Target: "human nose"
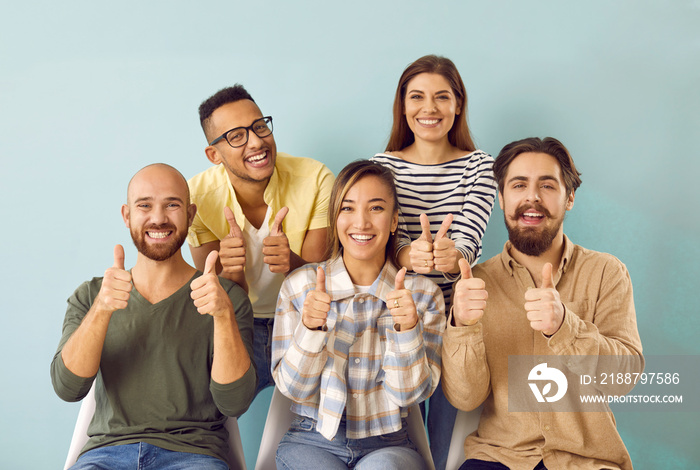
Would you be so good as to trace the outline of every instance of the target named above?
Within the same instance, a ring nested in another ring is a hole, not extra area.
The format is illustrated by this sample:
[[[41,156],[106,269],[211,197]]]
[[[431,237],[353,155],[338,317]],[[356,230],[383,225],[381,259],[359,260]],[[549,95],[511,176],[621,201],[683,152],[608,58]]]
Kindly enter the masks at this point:
[[[436,102],[433,98],[429,97],[428,97],[425,102],[425,109],[426,111],[431,113],[437,110],[437,106]]]
[[[254,149],[260,148],[262,145],[262,138],[258,137],[256,133],[249,129],[248,132],[248,139],[247,146]]]
[[[535,202],[539,202],[540,198],[537,187],[533,187],[528,190],[527,199],[529,201]]]
[[[159,225],[163,224],[167,222],[167,215],[165,209],[161,207],[157,206],[151,212],[151,222],[155,225]]]
[[[355,216],[353,221],[353,225],[358,229],[362,229],[366,228],[369,224],[369,218],[368,214],[363,211],[358,211]]]

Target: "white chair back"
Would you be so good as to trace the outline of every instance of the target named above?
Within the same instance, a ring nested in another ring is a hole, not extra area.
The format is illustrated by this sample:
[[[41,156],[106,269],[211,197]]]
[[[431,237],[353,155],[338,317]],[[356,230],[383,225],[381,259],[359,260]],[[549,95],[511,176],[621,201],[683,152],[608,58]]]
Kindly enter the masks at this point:
[[[464,443],[467,436],[478,429],[479,421],[483,406],[479,407],[469,412],[458,410],[454,426],[445,468],[447,470],[458,470],[466,459],[464,451]]]
[[[277,387],[275,387],[271,401],[256,462],[255,470],[277,470],[275,459],[278,445],[284,435],[288,430],[294,417],[294,413],[290,409],[292,401],[281,393]],[[435,470],[434,465],[430,451],[426,432],[418,405],[414,405],[410,409],[408,417],[408,432],[411,439],[424,459],[428,470]]]
[[[88,437],[87,430],[95,411],[95,388],[94,383],[88,394],[83,398],[71,441],[66,461],[64,465],[65,470],[74,465],[82,449],[88,441]],[[240,434],[236,418],[228,417],[225,425],[229,433],[229,448],[228,459],[231,470],[247,470],[243,450]]]

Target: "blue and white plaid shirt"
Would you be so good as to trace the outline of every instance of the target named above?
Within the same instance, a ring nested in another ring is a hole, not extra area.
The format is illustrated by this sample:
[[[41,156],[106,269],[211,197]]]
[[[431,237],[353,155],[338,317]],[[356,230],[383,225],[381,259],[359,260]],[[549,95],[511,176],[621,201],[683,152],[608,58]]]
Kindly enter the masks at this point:
[[[308,264],[294,271],[283,283],[278,300],[274,325],[272,348],[272,373],[277,386],[283,394],[293,400],[291,411],[317,420],[317,430],[329,440],[335,437],[341,418],[347,419],[346,432],[348,438],[357,439],[396,432],[401,429],[401,418],[407,416],[407,408],[426,399],[434,392],[440,378],[442,334],[446,325],[442,292],[436,284],[422,276],[406,276],[405,285],[412,293],[420,321],[413,329],[399,332],[394,329],[394,322],[386,304],[386,296],[395,289],[396,268],[387,262],[367,293],[358,293],[346,269],[341,255],[321,264],[326,274],[326,289],[332,300],[326,323],[327,331],[307,329],[301,321],[304,301],[308,293],[316,288],[316,264]]]

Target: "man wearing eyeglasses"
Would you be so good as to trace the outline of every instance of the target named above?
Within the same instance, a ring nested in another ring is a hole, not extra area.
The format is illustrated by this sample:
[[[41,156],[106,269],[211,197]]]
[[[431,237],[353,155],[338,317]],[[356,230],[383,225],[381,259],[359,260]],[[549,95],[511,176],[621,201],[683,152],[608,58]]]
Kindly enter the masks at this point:
[[[264,116],[248,92],[241,85],[237,85],[222,89],[206,100],[199,107],[200,121],[208,143],[204,153],[214,166],[188,180],[192,199],[198,210],[187,237],[195,267],[202,269],[209,252],[216,249],[220,255],[217,271],[220,275],[236,282],[248,291],[255,315],[254,358],[258,374],[257,392],[274,383],[270,374],[271,336],[277,297],[284,277],[293,270],[309,262],[317,262],[326,258],[327,212],[334,176],[326,166],[312,159],[295,157],[277,152],[271,116]]]

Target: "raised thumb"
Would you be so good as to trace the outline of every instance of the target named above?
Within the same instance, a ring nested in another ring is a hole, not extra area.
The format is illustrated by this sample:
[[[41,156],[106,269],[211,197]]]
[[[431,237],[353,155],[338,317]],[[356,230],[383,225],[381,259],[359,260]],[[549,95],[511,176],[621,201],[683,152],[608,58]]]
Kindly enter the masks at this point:
[[[446,237],[447,233],[448,232],[450,227],[453,220],[453,216],[452,214],[448,214],[443,221],[440,228],[437,233],[435,237],[435,241],[436,241],[445,237]]]
[[[230,226],[229,237],[238,238],[242,238],[243,234],[242,231],[236,221],[233,212],[227,205],[224,209],[225,216]]]
[[[461,278],[464,279],[470,279],[473,277],[471,269],[469,262],[466,259],[462,258],[458,261],[461,273]]]
[[[282,207],[276,215],[270,232],[271,236],[279,236],[283,234],[282,227],[282,223],[284,219],[289,211],[288,207]]]
[[[404,280],[405,282],[405,277],[407,269],[405,267],[400,270],[397,273],[395,280],[395,290],[401,290],[405,289]]]
[[[325,283],[325,272],[321,266],[317,266],[317,270],[316,291],[322,292],[326,292]]]
[[[218,258],[218,253],[216,250],[212,250],[208,255],[206,259],[203,274],[207,274],[215,272],[216,263]]]
[[[125,254],[122,245],[118,244],[114,246],[114,262],[113,267],[118,268],[124,270],[124,266]]]
[[[542,283],[541,288],[554,288],[553,272],[553,268],[551,263],[545,263],[542,270]]]
[[[422,231],[421,235],[419,239],[421,239],[432,243],[432,239],[431,228],[429,220],[427,215],[424,213],[420,215],[420,220]]]

